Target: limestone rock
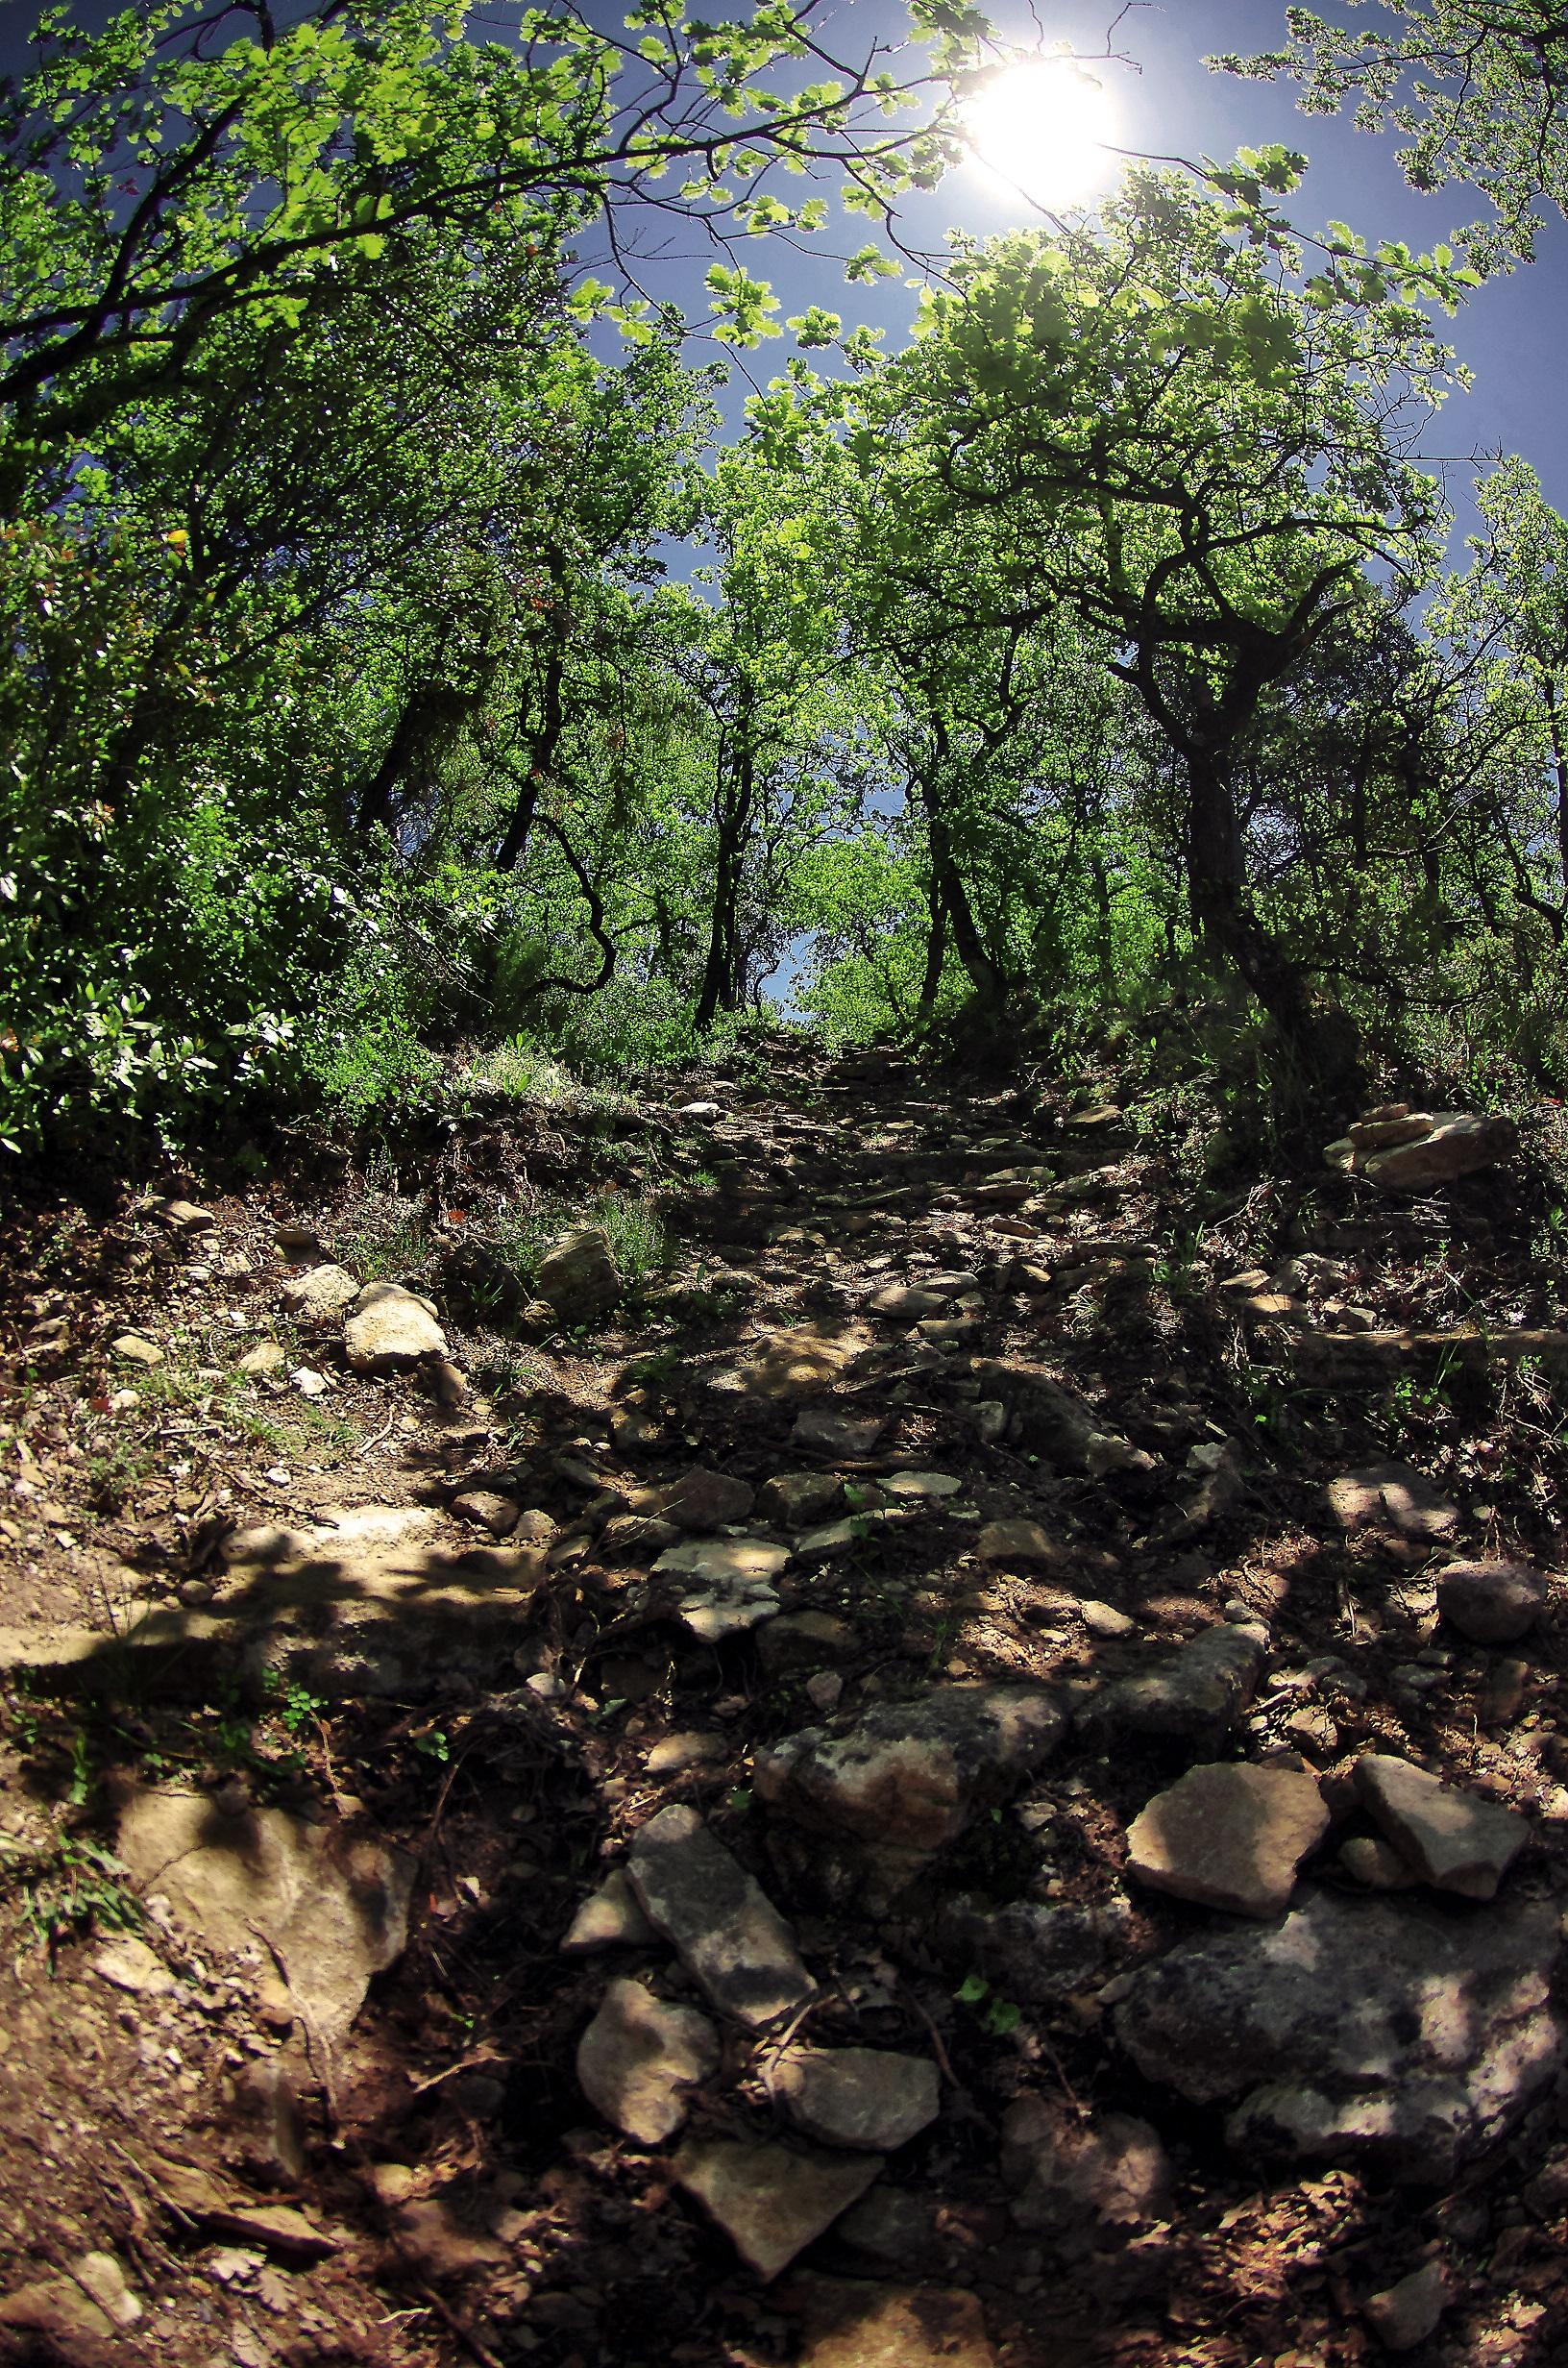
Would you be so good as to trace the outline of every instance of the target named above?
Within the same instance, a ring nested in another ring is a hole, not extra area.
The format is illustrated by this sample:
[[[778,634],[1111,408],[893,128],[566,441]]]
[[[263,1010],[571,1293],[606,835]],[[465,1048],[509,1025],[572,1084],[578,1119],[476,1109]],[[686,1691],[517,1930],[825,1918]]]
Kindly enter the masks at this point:
[[[1152,1800],[1128,1830],[1128,1871],[1147,1887],[1230,1912],[1263,1917],[1275,1915],[1287,1907],[1299,1862],[1321,1840],[1331,1819],[1314,1778],[1290,1770],[1213,1764],[1189,1769],[1174,1786]]]
[[[796,2368],[994,2368],[996,2356],[986,2335],[984,2316],[977,2296],[961,2288],[889,2284],[804,2275],[791,2282],[789,2300],[803,2310],[803,2336]]]
[[[1548,1586],[1544,1575],[1529,1565],[1513,1561],[1479,1562],[1453,1563],[1440,1573],[1437,1583],[1437,1605],[1440,1616],[1470,1641],[1488,1645],[1517,1642],[1534,1627],[1547,1601]]]
[[[699,1583],[680,1599],[679,1616],[689,1631],[705,1642],[752,1629],[778,1612],[779,1600],[773,1582],[790,1558],[789,1549],[755,1539],[723,1539],[667,1548],[653,1565],[653,1573]]]
[[[999,1399],[1009,1407],[1019,1445],[1063,1468],[1097,1477],[1121,1478],[1135,1487],[1152,1484],[1161,1469],[1156,1459],[1115,1434],[1106,1432],[1089,1401],[1037,1367],[1014,1360],[979,1360],[971,1367],[981,1399]]]
[[[901,1470],[889,1474],[877,1484],[884,1495],[898,1504],[942,1502],[961,1494],[963,1484],[957,1477],[936,1471],[917,1470]]]
[[[357,1294],[345,1323],[344,1340],[349,1363],[358,1372],[388,1372],[404,1370],[430,1357],[444,1355],[448,1346],[432,1302],[393,1282],[370,1282]]]
[[[868,1303],[870,1311],[887,1320],[911,1325],[923,1319],[942,1316],[946,1312],[946,1300],[943,1295],[921,1288],[890,1285],[873,1294]]]
[[[477,1489],[466,1491],[452,1500],[451,1510],[455,1517],[486,1530],[496,1537],[508,1537],[517,1527],[520,1509],[515,1499],[492,1491]]]
[[[1086,2122],[1056,2102],[1033,2095],[1017,2100],[1003,2117],[1003,2174],[1017,2192],[1012,2215],[1017,2225],[1028,2231],[1054,2232],[1079,2225],[1125,2230],[1164,2215],[1171,2185],[1170,2167],[1158,2133],[1139,2117],[1112,2112]]]
[[[240,1373],[253,1377],[268,1377],[280,1371],[287,1364],[286,1352],[281,1344],[271,1341],[257,1344],[239,1358],[236,1369]]]
[[[151,1211],[171,1232],[184,1237],[193,1237],[216,1230],[218,1221],[213,1213],[184,1198],[170,1198],[155,1201]]]
[[[1097,1599],[1086,1598],[1078,1606],[1079,1615],[1089,1632],[1101,1640],[1114,1641],[1121,1640],[1137,1633],[1137,1622],[1116,1607]]]
[[[1064,1547],[1050,1538],[1040,1522],[1025,1518],[1011,1518],[989,1521],[981,1529],[974,1547],[981,1561],[1007,1566],[1064,1569],[1069,1559]]]
[[[330,2038],[343,2036],[357,2011],[373,1975],[393,1964],[405,1943],[414,1862],[375,1837],[327,1823],[309,1826],[279,1809],[249,1810],[228,1816],[208,1794],[136,1790],[121,1813],[117,1850],[132,1879],[143,1892],[165,1894],[178,1924],[207,1946],[236,1954],[256,1950],[259,1934],[282,1961],[290,1987],[306,2014]]]
[[[1216,1748],[1253,1696],[1263,1661],[1263,1646],[1248,1629],[1218,1623],[1208,1628],[1148,1670],[1118,1680],[1091,1698],[1078,1716],[1081,1733],[1101,1747],[1126,1733],[1188,1745],[1204,1751]]]
[[[630,1511],[671,1522],[684,1532],[707,1532],[747,1519],[753,1510],[757,1493],[747,1482],[716,1471],[696,1468],[676,1480],[635,1492],[629,1499]]]
[[[1366,2318],[1385,2348],[1396,2353],[1412,2350],[1434,2334],[1447,2303],[1446,2282],[1440,2261],[1433,2258],[1390,2287],[1371,2296],[1365,2306]]]
[[[689,1808],[675,1806],[659,1813],[637,1833],[626,1866],[632,1892],[649,1923],[675,1950],[685,1967],[720,2012],[759,2031],[814,1997],[817,1987],[799,1959],[793,1934],[762,1890]]]
[[[1199,1936],[1137,1972],[1115,2018],[1117,2035],[1142,2074],[1195,2103],[1232,2105],[1226,2134],[1237,2149],[1340,2163],[1366,2162],[1408,2182],[1439,2183],[1504,2134],[1553,2080],[1561,2054],[1562,2031],[1549,2000],[1562,1939],[1555,1912],[1534,1906],[1460,1919],[1433,1905],[1318,1894],[1279,1922]]]
[[[1358,1160],[1369,1181],[1389,1192],[1419,1192],[1492,1166],[1517,1150],[1517,1127],[1506,1118],[1442,1113],[1434,1115],[1429,1131],[1418,1139],[1377,1151]]]
[[[1382,1837],[1357,1836],[1345,1840],[1337,1854],[1337,1862],[1347,1875],[1370,1891],[1384,1892],[1409,1890],[1417,1887],[1420,1879],[1406,1858]]]
[[[935,2119],[941,2107],[937,2067],[926,2059],[865,2048],[803,2051],[786,2058],[774,2077],[774,2092],[791,2122],[807,2136],[828,2145],[889,2154],[910,2141]]]
[[[605,1563],[650,1562],[667,1548],[678,1542],[681,1533],[674,1522],[634,1514],[613,1516],[600,1536],[600,1551]]]
[[[165,1354],[161,1347],[144,1336],[136,1333],[127,1332],[116,1337],[110,1344],[110,1352],[119,1362],[149,1369],[161,1366],[165,1361]]]
[[[832,1473],[779,1473],[765,1482],[757,1495],[756,1510],[763,1518],[791,1530],[807,1528],[835,1513],[843,1503],[843,1481]]]
[[[540,1262],[535,1278],[537,1295],[560,1320],[569,1324],[589,1321],[607,1313],[621,1298],[623,1286],[606,1233],[600,1227],[583,1227],[571,1230],[552,1243]]]
[[[766,2282],[775,2277],[870,2188],[884,2165],[878,2156],[859,2157],[713,2137],[687,2141],[674,2159],[677,2183],[699,2201],[749,2265]]]
[[[90,1962],[93,1971],[110,1986],[134,1995],[166,1996],[177,1988],[176,1980],[145,1941],[134,1935],[121,1934],[104,1941],[94,1952]]]
[[[1381,1832],[1432,1887],[1482,1901],[1493,1898],[1502,1878],[1531,1836],[1527,1821],[1501,1806],[1455,1787],[1407,1762],[1391,1756],[1371,1754],[1359,1761],[1355,1772],[1356,1789]]]
[[[718,2035],[708,2018],[698,2010],[657,1999],[639,1983],[625,1979],[612,1982],[578,2045],[576,2069],[583,2092],[605,2120],[643,2146],[662,2143],[684,2122],[689,2108],[683,2091],[716,2073],[721,2056]]]
[[[949,1686],[902,1703],[877,1704],[843,1735],[809,1728],[758,1754],[753,1771],[757,1794],[779,1817],[813,1834],[825,1834],[847,1843],[887,1882],[908,1882],[923,1862],[957,1837],[978,1810],[1004,1796],[1053,1751],[1066,1727],[1065,1714],[1054,1693],[1040,1686],[994,1687]]]
[[[610,1873],[603,1884],[582,1903],[560,1944],[563,1954],[585,1954],[614,1945],[650,1947],[658,1937],[640,1908],[625,1868],[619,1866]]]
[[[1385,1462],[1355,1469],[1330,1482],[1327,1492],[1331,1511],[1348,1532],[1385,1527],[1414,1541],[1441,1541],[1450,1538],[1458,1525],[1458,1512],[1422,1473],[1406,1464]]]
[[[284,1309],[306,1322],[325,1322],[350,1305],[359,1295],[359,1283],[339,1265],[326,1263],[283,1283],[279,1296]]]

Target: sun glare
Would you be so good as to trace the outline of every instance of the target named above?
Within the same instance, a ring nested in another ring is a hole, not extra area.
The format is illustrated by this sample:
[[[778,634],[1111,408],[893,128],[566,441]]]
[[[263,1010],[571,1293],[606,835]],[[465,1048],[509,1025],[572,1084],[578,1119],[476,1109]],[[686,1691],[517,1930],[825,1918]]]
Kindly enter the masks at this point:
[[[1058,209],[1078,204],[1094,194],[1115,163],[1106,147],[1116,136],[1115,109],[1104,86],[1067,60],[1035,60],[1004,69],[968,110],[968,129],[972,157],[992,177],[1040,206]]]

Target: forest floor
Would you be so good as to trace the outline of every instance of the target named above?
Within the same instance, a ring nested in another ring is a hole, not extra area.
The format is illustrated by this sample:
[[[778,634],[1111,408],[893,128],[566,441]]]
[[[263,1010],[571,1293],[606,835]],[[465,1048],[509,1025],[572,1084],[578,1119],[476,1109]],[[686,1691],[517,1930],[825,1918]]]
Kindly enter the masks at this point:
[[[1004,1091],[781,1040],[767,1074],[683,1074],[658,1101],[555,1112],[499,1102],[370,1170],[308,1145],[241,1192],[190,1173],[89,1207],[63,1195],[8,1218],[0,1443],[0,2358],[209,2367],[530,2362],[530,2368],[1336,2368],[1393,2350],[1450,2368],[1544,2368],[1568,2356],[1568,2096],[1552,1997],[1568,1895],[1568,1736],[1558,1728],[1568,1594],[1561,1119],[1535,1113],[1514,1158],[1414,1196],[1312,1166],[1219,1191],[1102,1075]],[[594,1221],[645,1267],[617,1305],[554,1321],[516,1285],[517,1215]],[[337,1309],[298,1308],[322,1265],[429,1295],[447,1337],[398,1371],[355,1371]],[[1192,1807],[1129,1831],[1192,1766],[1230,1771]]]

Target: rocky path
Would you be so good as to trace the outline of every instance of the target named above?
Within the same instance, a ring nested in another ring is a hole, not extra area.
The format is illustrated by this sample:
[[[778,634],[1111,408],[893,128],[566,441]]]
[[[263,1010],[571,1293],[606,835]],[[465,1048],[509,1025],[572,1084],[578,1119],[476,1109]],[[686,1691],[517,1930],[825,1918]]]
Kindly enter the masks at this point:
[[[0,2356],[82,2362],[311,2363],[1057,2368],[1106,2362],[1319,2368],[1382,2356],[1536,2368],[1567,2356],[1568,2086],[1559,2069],[1568,1745],[1559,1736],[1563,1289],[1548,1184],[1503,1131],[1377,1117],[1320,1176],[1218,1195],[1106,1085],[992,1095],[781,1045],[767,1076],[708,1078],[594,1124],[514,1109],[375,1180],[317,1171],[250,1192],[129,1200],[107,1223],[61,1204],[16,1218],[0,1609],[6,1684],[0,1835],[14,1940],[0,1977]],[[517,1209],[594,1213],[518,1256]]]

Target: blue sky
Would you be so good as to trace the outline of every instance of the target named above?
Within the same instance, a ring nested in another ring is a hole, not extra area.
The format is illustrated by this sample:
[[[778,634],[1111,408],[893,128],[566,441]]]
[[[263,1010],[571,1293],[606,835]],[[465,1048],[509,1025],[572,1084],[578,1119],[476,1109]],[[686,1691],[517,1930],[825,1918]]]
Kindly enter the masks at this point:
[[[1404,186],[1390,140],[1356,134],[1344,120],[1301,117],[1289,87],[1210,74],[1201,62],[1207,52],[1271,47],[1283,35],[1284,0],[1166,0],[1131,9],[1117,37],[1142,70],[1102,69],[1122,111],[1127,145],[1140,150],[1229,157],[1239,144],[1279,140],[1306,149],[1314,161],[1304,188],[1290,202],[1295,217],[1310,227],[1341,217],[1372,240],[1391,234],[1426,249],[1482,208],[1472,192],[1460,189],[1422,198]],[[1568,224],[1554,214],[1541,235],[1539,262],[1478,292],[1447,333],[1477,377],[1472,392],[1454,395],[1428,431],[1426,451],[1455,462],[1449,481],[1463,527],[1469,523],[1467,455],[1497,449],[1520,452],[1538,468],[1549,500],[1568,510],[1568,461],[1560,389],[1568,370]],[[828,253],[806,259],[758,240],[747,259],[774,280],[788,311],[816,301],[847,316],[885,322],[894,343],[913,300],[899,284],[847,288]],[[953,177],[912,216],[919,239],[934,248],[950,225],[984,234],[1033,215],[988,181],[969,171]],[[1073,40],[1087,52],[1101,50],[1115,0],[1041,0],[1036,12],[1011,4],[997,10],[1002,32],[1023,45],[1036,37]],[[904,19],[896,0],[829,0],[822,27],[844,55],[895,36]],[[696,233],[677,236],[650,270],[651,285],[701,319],[707,308],[702,277],[712,253]],[[0,72],[23,64],[35,0],[0,0]],[[772,340],[750,358],[749,367],[764,379],[778,368],[785,347]],[[491,37],[509,11],[491,0],[475,12]],[[100,23],[110,12],[104,0],[79,0],[80,12]],[[736,408],[747,388],[737,374],[730,401]]]

